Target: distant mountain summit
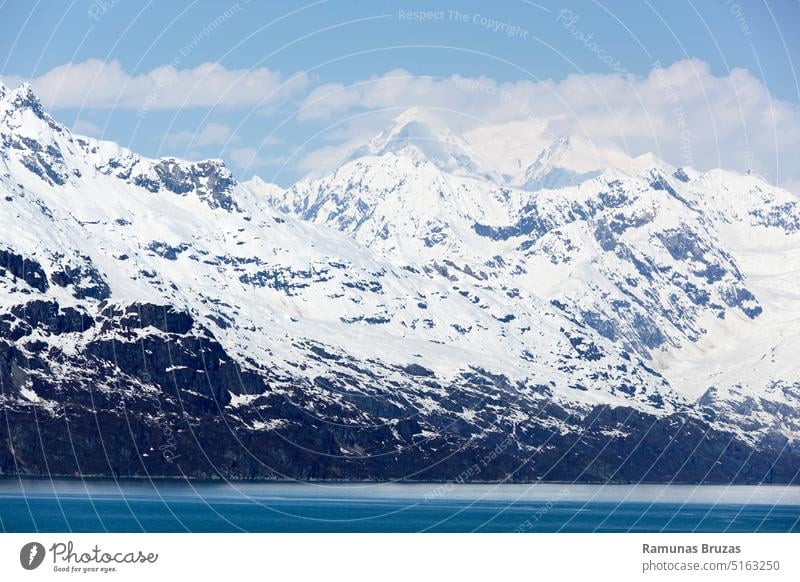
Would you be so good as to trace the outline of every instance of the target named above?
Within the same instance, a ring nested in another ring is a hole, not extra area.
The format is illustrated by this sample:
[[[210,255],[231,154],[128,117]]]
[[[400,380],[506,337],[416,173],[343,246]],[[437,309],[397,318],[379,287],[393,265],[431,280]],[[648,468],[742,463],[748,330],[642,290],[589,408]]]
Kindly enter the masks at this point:
[[[523,189],[533,191],[541,189],[555,189],[568,186],[575,186],[586,180],[597,176],[601,173],[599,161],[595,159],[593,164],[591,156],[576,157],[569,137],[562,136],[542,151],[534,162],[526,170],[521,185]]]
[[[536,159],[526,170],[518,184],[520,188],[530,191],[545,189],[556,189],[578,185],[585,181],[598,176],[605,171],[613,170],[628,175],[636,175],[651,167],[671,168],[652,154],[646,154],[633,158],[613,147],[600,148],[586,139],[576,136],[562,136],[557,138],[540,153]]]
[[[470,145],[463,137],[454,134],[436,119],[433,113],[414,108],[409,108],[396,117],[386,129],[355,150],[349,159],[353,160],[366,156],[381,156],[389,153],[400,154],[419,161],[431,163],[442,170],[455,175],[474,177],[492,180],[499,180],[501,175],[493,170],[482,167]]]
[[[418,111],[405,112],[328,176],[301,180],[286,190],[256,178],[241,184],[220,160],[149,159],[116,144],[75,135],[45,112],[29,86],[0,92],[0,403],[6,422],[0,424],[0,473],[319,479],[454,479],[482,458],[491,458],[475,480],[792,482],[797,480],[799,377],[792,358],[799,345],[791,314],[798,312],[799,213],[796,198],[752,176],[669,168],[655,161],[631,170],[608,162],[584,165],[587,144],[561,140],[539,156],[535,180],[559,169],[592,174],[568,186],[514,187],[479,161],[469,143]]]

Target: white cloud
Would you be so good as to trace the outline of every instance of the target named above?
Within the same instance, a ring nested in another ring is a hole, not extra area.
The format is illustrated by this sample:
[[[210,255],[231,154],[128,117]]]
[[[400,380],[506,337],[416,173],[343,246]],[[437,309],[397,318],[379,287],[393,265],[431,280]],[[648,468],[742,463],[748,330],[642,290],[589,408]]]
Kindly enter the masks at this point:
[[[79,63],[72,63],[55,67],[43,75],[30,81],[46,108],[111,108],[136,109],[141,111],[193,107],[258,107],[282,101],[306,89],[310,77],[301,72],[289,77],[266,68],[249,69],[229,69],[218,63],[205,63],[191,69],[178,69],[170,65],[165,65],[144,73],[132,75],[122,69],[118,61],[106,62],[95,58]],[[9,83],[20,80],[8,78]]]
[[[91,121],[83,119],[79,119],[73,124],[72,131],[77,134],[94,137],[101,137],[103,133],[102,129]]]
[[[742,68],[715,75],[704,61],[686,59],[642,76],[612,74],[573,74],[560,81],[546,80],[497,81],[488,77],[425,77],[398,69],[348,85],[332,83],[314,87],[312,79],[303,72],[289,78],[271,69],[233,70],[215,62],[180,70],[167,65],[136,75],[124,71],[119,63],[94,60],[60,66],[31,81],[47,108],[81,107],[134,109],[143,112],[153,109],[231,107],[269,109],[288,102],[297,106],[299,121],[330,125],[319,139],[341,146],[338,153],[329,145],[292,163],[303,172],[335,159],[407,106],[434,109],[454,131],[464,132],[480,150],[487,136],[494,136],[490,152],[518,163],[500,147],[521,151],[520,158],[529,158],[543,141],[564,134],[585,135],[597,143],[611,142],[634,156],[650,151],[674,165],[692,165],[700,169],[720,167],[738,170],[751,169],[780,184],[800,184],[800,166],[794,153],[800,148],[800,112],[797,105],[775,99],[757,77]],[[227,142],[230,136],[221,124],[210,124],[197,133],[181,132],[170,137],[175,144],[200,147]],[[277,159],[250,155],[251,160],[264,165]],[[243,144],[239,144],[238,161],[248,158]],[[12,87],[19,79],[6,78]]]
[[[292,167],[305,175],[319,177],[333,170],[345,161],[354,148],[349,144],[345,144],[340,146],[325,146],[314,150],[307,154],[297,158],[292,165]]]
[[[221,145],[231,142],[237,141],[231,130],[230,125],[211,122],[207,124],[200,132],[183,131],[171,134],[166,137],[166,142],[171,146],[178,146],[187,145],[193,147],[203,147]]]
[[[674,165],[691,165],[702,169],[721,167],[739,170],[753,169],[780,183],[800,180],[800,166],[794,153],[800,148],[800,113],[796,105],[775,99],[761,82],[746,70],[735,69],[724,75],[714,75],[707,64],[695,59],[687,59],[663,68],[657,66],[646,76],[622,76],[618,74],[571,75],[561,81],[543,80],[499,82],[487,77],[471,78],[452,76],[444,78],[416,77],[404,70],[396,70],[346,86],[339,84],[322,85],[306,96],[301,105],[299,119],[335,122],[345,116],[365,111],[396,110],[413,106],[436,109],[456,129],[469,132],[479,128],[515,123],[516,134],[529,125],[531,143],[540,135],[554,137],[564,134],[584,135],[597,142],[610,141],[635,156],[650,151]],[[300,167],[311,165],[305,160]]]

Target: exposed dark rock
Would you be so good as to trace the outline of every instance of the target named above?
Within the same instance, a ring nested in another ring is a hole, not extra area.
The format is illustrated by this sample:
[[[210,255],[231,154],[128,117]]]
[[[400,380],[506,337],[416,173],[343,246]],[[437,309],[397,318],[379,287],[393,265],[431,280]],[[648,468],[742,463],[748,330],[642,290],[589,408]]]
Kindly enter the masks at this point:
[[[83,265],[63,267],[61,270],[57,270],[51,274],[51,279],[53,283],[61,287],[73,286],[73,296],[79,299],[83,299],[90,298],[98,300],[103,300],[109,298],[111,294],[110,288],[104,278],[96,268],[92,265],[91,260],[87,257],[82,257],[83,261]]]
[[[35,300],[22,305],[16,305],[11,308],[11,313],[32,328],[39,328],[56,335],[67,333],[82,333],[94,325],[94,319],[86,313],[71,307],[62,308],[54,301]]]
[[[33,288],[43,292],[47,290],[49,286],[45,272],[39,263],[32,259],[26,258],[15,253],[11,250],[0,249],[0,276],[8,276],[8,274],[16,278],[20,278]]]

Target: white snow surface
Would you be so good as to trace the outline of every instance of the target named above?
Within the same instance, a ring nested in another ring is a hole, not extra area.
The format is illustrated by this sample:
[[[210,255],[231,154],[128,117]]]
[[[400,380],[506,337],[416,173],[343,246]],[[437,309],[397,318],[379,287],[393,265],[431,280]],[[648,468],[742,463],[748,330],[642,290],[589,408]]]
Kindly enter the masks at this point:
[[[0,248],[38,261],[49,274],[92,265],[111,289],[110,303],[148,302],[185,308],[210,329],[228,352],[246,367],[251,363],[310,379],[327,374],[332,363],[308,356],[311,344],[382,370],[416,364],[449,381],[476,367],[505,376],[520,386],[545,385],[557,400],[582,406],[603,403],[664,415],[702,400],[724,412],[718,422],[752,439],[738,426],[757,419],[755,431],[778,430],[791,439],[799,436],[797,399],[800,297],[800,215],[795,197],[756,178],[723,171],[677,171],[651,157],[622,162],[617,152],[596,158],[616,162],[595,168],[569,153],[573,139],[562,140],[541,155],[519,188],[506,184],[500,172],[484,166],[464,138],[431,126],[414,111],[402,116],[328,177],[302,180],[286,190],[256,178],[239,184],[221,161],[148,160],[115,144],[73,134],[44,112],[28,85],[0,97]],[[98,311],[100,303],[76,299],[70,288],[52,285],[43,293],[18,280],[0,276],[0,309],[41,296]],[[589,175],[575,183],[531,184],[555,167]],[[411,398],[423,412],[431,401],[409,387]],[[232,407],[248,406],[248,398],[235,397]]]
[[[796,333],[800,304],[800,207],[795,196],[756,177],[717,169],[706,172],[669,166],[650,154],[629,159],[617,150],[602,150],[580,138],[562,137],[543,149],[516,186],[475,174],[472,162],[456,170],[421,155],[369,147],[325,178],[303,180],[283,191],[273,190],[265,194],[275,208],[321,226],[333,226],[390,261],[488,288],[513,291],[519,297],[498,296],[513,315],[535,304],[543,317],[555,317],[547,307],[557,301],[571,320],[643,356],[668,382],[671,396],[724,408],[780,409],[782,413],[758,420],[793,438],[798,435],[798,398],[800,334]],[[396,125],[385,130],[378,138],[398,132]]]

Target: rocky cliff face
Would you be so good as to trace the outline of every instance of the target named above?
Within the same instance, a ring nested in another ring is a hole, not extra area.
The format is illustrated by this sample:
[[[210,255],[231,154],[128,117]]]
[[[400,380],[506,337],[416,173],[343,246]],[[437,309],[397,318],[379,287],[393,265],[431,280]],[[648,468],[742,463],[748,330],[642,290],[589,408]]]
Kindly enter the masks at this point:
[[[786,482],[798,479],[798,370],[785,359],[796,341],[784,310],[796,307],[791,266],[796,258],[798,211],[791,196],[753,178],[718,172],[700,175],[655,166],[634,175],[609,170],[560,190],[513,189],[472,159],[468,144],[446,133],[439,147],[418,148],[417,137],[436,135],[415,118],[413,128],[390,128],[332,175],[283,190],[257,182],[244,186],[218,161],[149,160],[110,143],[73,135],[46,113],[27,86],[0,98],[0,474],[174,475],[235,478]],[[740,340],[746,332],[764,342],[755,349]],[[762,260],[778,248],[781,259]],[[753,245],[764,234],[766,249]]]

